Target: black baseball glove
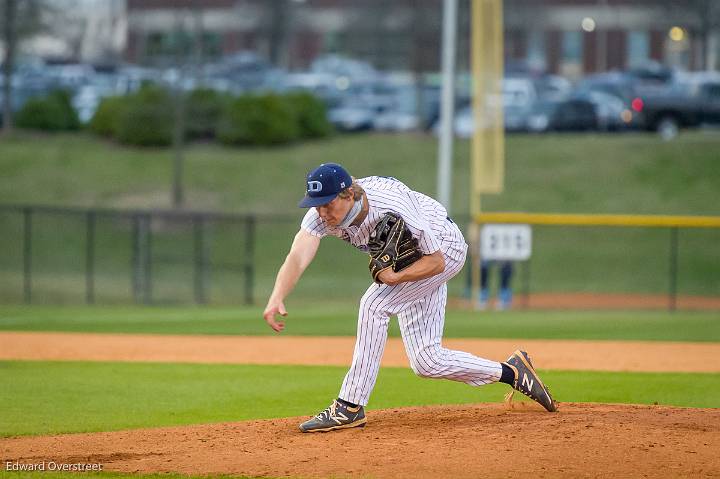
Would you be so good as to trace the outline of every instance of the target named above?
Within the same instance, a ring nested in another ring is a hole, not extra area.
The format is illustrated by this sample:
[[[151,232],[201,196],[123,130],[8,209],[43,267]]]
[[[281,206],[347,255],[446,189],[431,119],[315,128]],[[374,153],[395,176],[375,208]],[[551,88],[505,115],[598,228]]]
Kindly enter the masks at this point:
[[[401,216],[394,213],[388,212],[379,222],[370,236],[368,244],[370,257],[369,266],[370,274],[375,282],[382,283],[378,278],[379,274],[384,270],[391,267],[394,272],[401,271],[415,262],[424,255],[419,248],[417,239],[413,237]]]

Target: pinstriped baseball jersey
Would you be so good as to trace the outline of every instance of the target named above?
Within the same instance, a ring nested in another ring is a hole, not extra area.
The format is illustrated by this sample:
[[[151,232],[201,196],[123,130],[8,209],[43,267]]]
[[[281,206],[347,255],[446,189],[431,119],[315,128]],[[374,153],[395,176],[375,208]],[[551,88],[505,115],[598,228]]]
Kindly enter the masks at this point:
[[[402,216],[407,226],[419,243],[420,248],[424,254],[431,254],[440,249],[441,244],[447,247],[448,253],[458,260],[465,243],[464,239],[456,228],[451,228],[452,223],[448,222],[446,209],[437,201],[421,193],[413,191],[400,181],[393,178],[375,176],[355,180],[365,190],[370,208],[368,216],[361,225],[343,228],[327,225],[321,219],[316,209],[309,209],[302,222],[302,227],[311,234],[322,238],[327,235],[339,237],[366,253],[369,236],[385,213],[392,211]]]
[[[500,363],[480,358],[469,353],[443,348],[441,344],[447,296],[447,282],[462,269],[466,256],[467,246],[459,229],[447,216],[446,209],[437,201],[408,187],[394,178],[374,176],[355,180],[366,192],[369,208],[368,215],[359,226],[344,228],[327,225],[321,218],[315,208],[309,209],[302,221],[302,229],[317,237],[336,236],[366,253],[370,234],[385,213],[392,211],[402,217],[425,255],[441,251],[445,260],[445,271],[428,279],[391,285],[372,283],[360,301],[357,335],[352,364],[344,380],[339,397],[352,403],[366,405],[375,384],[386,340],[390,316],[397,315],[406,352],[412,368],[419,376],[454,380],[477,386],[498,381],[502,371]]]

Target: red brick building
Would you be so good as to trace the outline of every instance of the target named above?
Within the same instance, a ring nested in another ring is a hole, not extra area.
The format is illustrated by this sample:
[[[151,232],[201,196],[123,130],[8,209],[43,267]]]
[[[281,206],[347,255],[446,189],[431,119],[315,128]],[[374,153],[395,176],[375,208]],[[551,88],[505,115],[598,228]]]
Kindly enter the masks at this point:
[[[304,68],[319,54],[328,52],[344,54],[368,60],[381,69],[435,71],[439,70],[442,4],[440,0],[265,0],[127,0],[128,16],[128,42],[125,56],[127,60],[142,63],[169,61],[177,45],[194,44],[192,38],[201,38],[198,52],[206,58],[246,50],[256,50],[274,63],[291,68]],[[698,15],[687,8],[673,8],[671,0],[504,0],[505,53],[508,60],[524,61],[539,68],[572,76],[599,71],[624,68],[653,60],[690,69],[698,69],[717,61],[717,33],[707,45],[702,42]],[[460,0],[458,24],[458,69],[467,69],[469,54],[469,16],[470,0]]]

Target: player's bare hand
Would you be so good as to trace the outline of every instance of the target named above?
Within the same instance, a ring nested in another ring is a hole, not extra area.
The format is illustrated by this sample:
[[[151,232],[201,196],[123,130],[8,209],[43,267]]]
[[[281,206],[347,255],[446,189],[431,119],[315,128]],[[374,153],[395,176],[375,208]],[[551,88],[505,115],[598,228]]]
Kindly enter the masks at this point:
[[[400,283],[400,275],[392,270],[392,268],[387,268],[380,272],[377,278],[383,283],[390,286],[395,285]]]
[[[274,302],[269,302],[264,311],[263,316],[268,325],[276,332],[280,332],[284,330],[285,324],[283,320],[276,319],[277,315],[283,316],[287,316],[287,312],[284,305],[282,301]]]

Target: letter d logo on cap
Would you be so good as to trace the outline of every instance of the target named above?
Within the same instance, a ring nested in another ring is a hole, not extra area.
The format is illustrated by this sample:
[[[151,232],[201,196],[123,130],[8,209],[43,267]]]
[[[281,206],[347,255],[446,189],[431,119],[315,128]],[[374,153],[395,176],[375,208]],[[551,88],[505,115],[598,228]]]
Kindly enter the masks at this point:
[[[308,193],[317,193],[322,191],[322,184],[320,181],[316,181],[312,180],[314,181],[308,181],[308,187],[307,189]]]

